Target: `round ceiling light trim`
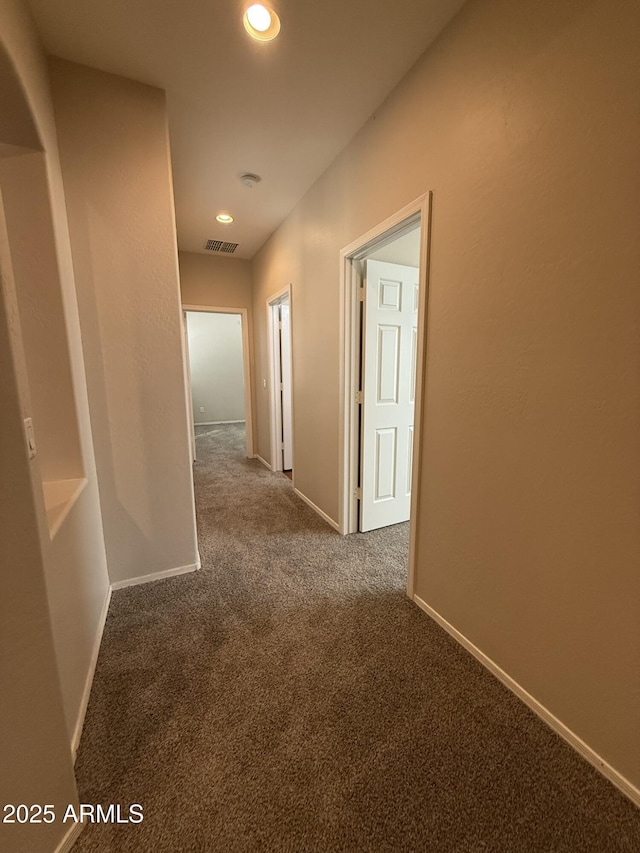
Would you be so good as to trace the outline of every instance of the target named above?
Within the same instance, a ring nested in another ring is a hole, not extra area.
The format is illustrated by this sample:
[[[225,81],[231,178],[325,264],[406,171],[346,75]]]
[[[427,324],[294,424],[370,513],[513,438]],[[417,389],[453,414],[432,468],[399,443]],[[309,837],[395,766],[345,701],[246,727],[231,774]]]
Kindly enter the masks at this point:
[[[217,221],[222,224],[230,224],[234,221],[234,217],[227,213],[219,213],[216,217]]]
[[[274,10],[262,4],[253,4],[247,8],[243,17],[243,24],[246,31],[253,39],[260,41],[270,41],[277,37],[280,31],[281,26],[279,17]]]

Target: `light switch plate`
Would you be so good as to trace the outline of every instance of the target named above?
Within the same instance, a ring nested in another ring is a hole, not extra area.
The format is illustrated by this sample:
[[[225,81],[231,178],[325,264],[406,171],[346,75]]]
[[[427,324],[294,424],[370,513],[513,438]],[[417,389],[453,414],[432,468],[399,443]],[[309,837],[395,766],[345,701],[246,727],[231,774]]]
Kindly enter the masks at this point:
[[[25,435],[29,461],[32,460],[36,455],[36,447],[32,419],[29,417],[24,420]]]

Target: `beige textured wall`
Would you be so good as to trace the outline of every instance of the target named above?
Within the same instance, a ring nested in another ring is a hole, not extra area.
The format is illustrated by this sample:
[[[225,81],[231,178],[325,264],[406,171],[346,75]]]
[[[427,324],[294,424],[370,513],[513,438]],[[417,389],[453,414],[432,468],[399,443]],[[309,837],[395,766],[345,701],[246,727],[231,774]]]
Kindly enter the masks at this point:
[[[197,562],[192,476],[183,370],[179,287],[169,143],[165,95],[161,90],[54,58],[50,63],[52,86],[78,296],[109,573],[114,582],[192,565]]]
[[[58,317],[58,323],[64,322],[71,377],[76,410],[83,470],[88,484],[71,510],[63,527],[52,542],[43,526],[42,548],[52,629],[69,740],[77,742],[82,721],[84,692],[91,669],[94,648],[101,629],[101,616],[109,587],[92,441],[77,305],[55,128],[46,63],[28,12],[21,0],[7,0],[0,5],[0,41],[20,81],[24,101],[21,110],[23,129],[25,112],[36,128],[46,155],[46,180],[48,184],[48,215],[52,220],[55,245],[55,261],[49,256],[46,279],[47,287],[59,288],[63,318]],[[3,125],[8,120],[14,99],[5,101],[3,96]],[[37,256],[49,247],[33,245],[33,253]],[[25,722],[37,709],[24,707]],[[42,492],[38,491],[38,506],[42,509]],[[43,202],[41,197],[38,205],[47,204],[46,193]],[[42,352],[29,354],[42,359]],[[50,269],[54,262],[58,269]],[[61,344],[59,354],[65,349]]]
[[[254,332],[251,263],[246,260],[187,252],[179,252],[181,298],[183,305],[191,305],[227,308],[247,308],[248,322],[252,409],[255,413],[258,392],[254,367]],[[255,422],[254,424],[254,446],[255,444]]]
[[[228,257],[219,257],[189,252],[179,252],[179,258],[181,295],[183,304],[224,307],[235,307],[246,308],[250,311],[252,306],[251,262],[245,260]]]
[[[71,379],[69,352],[56,257],[56,247],[52,228],[46,172],[46,156],[42,152],[0,158],[0,183],[4,199],[14,275],[16,280],[22,332],[24,338],[32,404],[32,414],[42,476],[45,481],[83,477],[76,408]]]
[[[100,611],[107,589],[107,575],[91,449],[91,438],[82,380],[83,372],[77,319],[59,171],[51,106],[43,57],[27,11],[17,0],[6,0],[0,6],[0,94],[2,103],[1,141],[44,147],[50,192],[49,215],[53,217],[59,276],[47,277],[50,286],[61,289],[67,336],[71,349],[71,370],[76,398],[84,464],[90,482],[68,518],[84,527],[83,551],[62,553],[61,540],[50,542],[46,523],[38,455],[30,464],[25,453],[22,419],[32,413],[24,349],[17,316],[17,299],[11,283],[11,250],[3,220],[0,224],[0,267],[2,275],[0,298],[0,397],[3,406],[0,421],[0,610],[2,649],[0,656],[0,751],[0,803],[53,803],[59,816],[67,803],[77,803],[70,746],[71,737],[81,714],[81,697],[90,664]],[[54,824],[1,825],[0,847],[20,853],[46,853],[57,848],[69,829],[58,820]],[[54,613],[50,603],[54,593],[64,600],[62,612]],[[28,131],[37,129],[38,140]]]
[[[296,485],[334,519],[338,508],[339,249],[425,191],[434,192],[421,503],[418,525],[417,593],[629,780],[640,786],[639,577],[640,543],[640,384],[639,380],[640,252],[640,64],[636,58],[640,5],[627,0],[612,6],[602,0],[471,0],[258,254],[253,261],[258,385],[267,371],[263,301],[290,279],[294,286],[293,318]],[[268,455],[267,396],[258,391],[258,452]]]
[[[3,407],[0,424],[0,621],[2,636],[2,651],[0,655],[0,753],[3,759],[0,774],[0,800],[1,804],[46,803],[54,805],[59,815],[68,802],[78,802],[59,682],[49,615],[40,534],[44,533],[42,496],[37,500],[40,475],[36,461],[30,464],[24,451],[23,417],[30,415],[30,403],[4,217],[0,203],[0,395]],[[59,820],[53,825],[0,824],[0,848],[4,850],[37,852],[54,850],[67,830]]]

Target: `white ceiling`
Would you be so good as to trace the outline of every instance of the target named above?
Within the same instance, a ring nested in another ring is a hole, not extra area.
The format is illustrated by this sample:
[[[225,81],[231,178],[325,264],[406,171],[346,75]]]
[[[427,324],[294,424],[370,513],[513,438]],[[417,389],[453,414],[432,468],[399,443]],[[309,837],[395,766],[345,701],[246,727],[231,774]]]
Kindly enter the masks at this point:
[[[321,0],[280,0],[272,5],[281,17],[281,35],[271,43],[257,43],[245,34],[241,16],[252,0],[29,0],[47,53],[163,88],[167,92],[174,178],[179,248],[200,253],[207,238],[239,242],[236,257],[251,258],[457,11],[465,0]],[[238,179],[243,172],[256,172],[263,180],[254,189],[246,189]],[[217,223],[214,215],[223,209],[233,213],[236,222],[226,227]]]

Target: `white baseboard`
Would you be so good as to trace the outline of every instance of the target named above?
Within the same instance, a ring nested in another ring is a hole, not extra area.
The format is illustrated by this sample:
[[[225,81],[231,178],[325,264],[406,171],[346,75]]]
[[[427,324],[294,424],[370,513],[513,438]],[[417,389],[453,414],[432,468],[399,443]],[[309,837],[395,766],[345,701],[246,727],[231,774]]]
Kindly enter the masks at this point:
[[[339,532],[340,532],[339,524],[329,516],[316,505],[298,489],[294,487],[294,492],[309,506],[332,527]]]
[[[72,825],[60,843],[56,848],[55,853],[69,853],[74,845],[85,826],[85,824],[81,822],[77,822]]]
[[[153,573],[133,578],[126,579],[114,582],[110,585],[112,590],[117,590],[128,587],[142,584],[191,572],[196,571],[200,569],[200,560],[197,563]]]
[[[205,426],[216,425],[233,424],[246,423],[245,418],[240,420],[227,420],[211,422],[194,422],[194,426]]]
[[[71,742],[71,747],[73,762],[75,763],[77,752],[79,746],[88,705],[103,634],[111,598],[112,589],[109,586],[99,618],[90,661],[85,681],[85,684]]]
[[[610,765],[578,736],[485,654],[438,613],[418,596],[414,595],[413,601],[496,677],[523,702],[544,722],[635,804],[640,806],[640,790]]]
[[[271,471],[272,469],[271,465],[262,457],[258,454],[254,454],[254,458],[260,461],[267,469]]]

